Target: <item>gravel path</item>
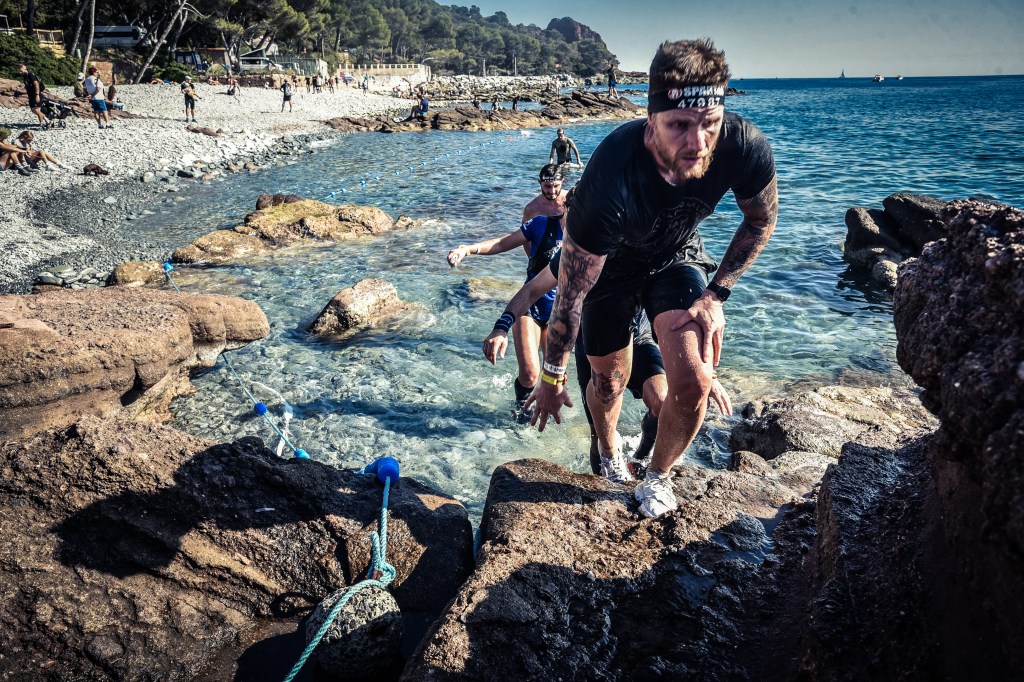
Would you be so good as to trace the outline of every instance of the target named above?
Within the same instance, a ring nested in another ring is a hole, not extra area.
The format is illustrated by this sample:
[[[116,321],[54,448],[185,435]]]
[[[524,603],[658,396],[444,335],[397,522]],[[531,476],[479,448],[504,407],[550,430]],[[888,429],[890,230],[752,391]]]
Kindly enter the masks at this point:
[[[176,192],[178,174],[220,173],[227,163],[265,162],[280,144],[298,145],[306,136],[321,137],[332,135],[321,122],[334,116],[370,116],[382,113],[407,114],[412,102],[350,89],[314,95],[298,90],[293,98],[294,112],[280,112],[281,93],[273,89],[243,88],[238,99],[225,95],[226,87],[198,84],[197,124],[225,131],[219,138],[187,131],[179,86],[118,86],[118,97],[125,102],[128,111],[143,117],[116,121],[112,130],[99,130],[93,120],[68,119],[68,128],[35,132],[35,147],[49,151],[72,170],[38,171],[28,178],[9,171],[0,176],[0,293],[27,292],[37,274],[60,264],[77,270],[90,265],[102,273],[123,260],[161,258],[166,246],[128,241],[117,228],[121,220],[102,220],[108,215],[131,212],[134,205],[155,188],[140,181],[160,182],[159,188]],[[18,132],[36,121],[27,109],[0,109],[0,125]],[[81,169],[92,162],[110,171],[108,176],[83,176]],[[54,88],[54,95],[70,97],[70,88]]]

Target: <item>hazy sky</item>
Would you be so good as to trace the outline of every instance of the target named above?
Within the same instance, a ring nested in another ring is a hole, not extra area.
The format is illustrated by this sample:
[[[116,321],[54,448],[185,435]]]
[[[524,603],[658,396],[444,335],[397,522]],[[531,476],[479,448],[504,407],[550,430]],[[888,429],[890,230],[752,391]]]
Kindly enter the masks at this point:
[[[1024,2],[1020,0],[824,0],[724,0],[697,2],[682,0],[483,0],[466,3],[441,0],[442,4],[478,5],[485,17],[503,10],[512,22],[546,27],[551,18],[570,16],[599,33],[626,70],[646,70],[660,41],[710,36],[725,53],[735,77],[835,77],[843,68],[849,77],[902,74],[906,76],[1024,74]]]

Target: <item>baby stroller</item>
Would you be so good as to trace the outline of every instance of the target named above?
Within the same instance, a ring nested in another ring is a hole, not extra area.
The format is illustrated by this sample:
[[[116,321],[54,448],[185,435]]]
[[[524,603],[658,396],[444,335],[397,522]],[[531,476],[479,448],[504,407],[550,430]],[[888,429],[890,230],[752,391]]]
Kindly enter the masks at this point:
[[[73,114],[73,110],[65,104],[43,97],[40,109],[44,115],[50,122],[49,126],[52,127],[66,128],[66,119]]]

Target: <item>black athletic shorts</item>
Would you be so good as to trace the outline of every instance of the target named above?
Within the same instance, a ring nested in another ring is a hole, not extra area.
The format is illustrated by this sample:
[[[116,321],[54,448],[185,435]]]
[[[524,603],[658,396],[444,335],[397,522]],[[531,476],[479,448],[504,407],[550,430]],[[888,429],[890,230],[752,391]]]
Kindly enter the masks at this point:
[[[640,275],[604,274],[584,300],[581,331],[588,354],[595,357],[602,357],[627,347],[630,342],[630,323],[642,306],[652,324],[659,314],[672,310],[686,310],[702,295],[707,283],[707,276],[704,269],[694,264],[683,262],[675,262],[658,271]]]

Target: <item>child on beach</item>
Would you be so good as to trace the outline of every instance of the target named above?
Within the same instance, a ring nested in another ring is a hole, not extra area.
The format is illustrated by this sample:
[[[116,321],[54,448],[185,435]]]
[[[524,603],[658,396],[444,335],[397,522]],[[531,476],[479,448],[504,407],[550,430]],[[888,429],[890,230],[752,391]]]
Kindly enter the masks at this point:
[[[61,163],[54,157],[46,151],[39,149],[34,149],[32,145],[34,138],[33,132],[25,130],[16,139],[15,144],[19,149],[26,161],[33,167],[53,171],[59,169],[68,169],[68,167]]]

